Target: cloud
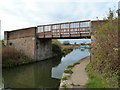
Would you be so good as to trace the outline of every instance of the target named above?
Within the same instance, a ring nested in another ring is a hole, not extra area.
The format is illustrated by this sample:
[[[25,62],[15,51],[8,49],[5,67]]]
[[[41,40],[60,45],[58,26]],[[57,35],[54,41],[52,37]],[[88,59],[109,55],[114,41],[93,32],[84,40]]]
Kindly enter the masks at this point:
[[[56,23],[61,22],[76,21],[80,20],[84,20],[88,19],[93,20],[97,18],[95,17],[99,17],[101,19],[104,17],[109,8],[110,8],[117,5],[117,2],[110,2],[115,0],[109,0],[109,2],[83,2],[80,0],[81,1],[75,0],[66,0],[56,1],[52,0],[51,2],[47,0],[11,0],[0,0],[0,18],[2,22],[2,35],[5,30],[12,30],[20,28],[28,27],[32,26],[36,26],[42,24]],[[95,0],[91,0],[93,1]]]

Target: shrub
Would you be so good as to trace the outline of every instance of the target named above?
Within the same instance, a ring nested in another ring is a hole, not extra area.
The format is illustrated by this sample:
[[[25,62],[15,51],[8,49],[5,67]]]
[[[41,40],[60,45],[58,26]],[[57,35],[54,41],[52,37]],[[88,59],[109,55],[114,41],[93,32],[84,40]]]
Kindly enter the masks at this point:
[[[118,87],[118,82],[117,77],[118,79],[119,74],[118,74],[120,66],[119,67],[118,51],[119,50],[118,43],[118,19],[113,16],[114,15],[110,9],[110,15],[109,15],[107,20],[110,21],[99,28],[97,30],[94,36],[95,37],[94,40],[93,44],[94,48],[94,50],[92,50],[93,58],[92,62],[90,63],[93,63],[93,70],[100,74],[105,78],[110,80],[109,83],[111,87]]]
[[[63,44],[66,45],[70,45],[70,42],[68,41],[64,41]]]
[[[52,50],[53,54],[57,55],[55,54],[60,55],[62,54],[61,46],[62,44],[57,40],[52,40]]]
[[[54,44],[60,47],[61,49],[62,44],[60,43],[61,42],[56,39],[53,39],[52,42],[52,44]]]
[[[62,53],[61,49],[58,45],[54,44],[52,44],[52,50],[54,54],[61,55]]]

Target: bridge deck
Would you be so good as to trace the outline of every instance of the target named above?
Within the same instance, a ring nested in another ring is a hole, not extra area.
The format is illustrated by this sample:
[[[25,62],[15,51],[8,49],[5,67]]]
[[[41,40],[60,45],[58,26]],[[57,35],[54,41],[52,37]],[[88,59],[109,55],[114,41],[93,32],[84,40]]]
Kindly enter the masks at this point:
[[[59,39],[64,38],[89,38],[91,37],[90,32],[91,34],[91,21],[89,20],[84,21],[71,22],[63,23],[52,24],[46,25],[41,25],[37,27],[37,32],[38,38],[50,38],[54,39],[55,38]]]

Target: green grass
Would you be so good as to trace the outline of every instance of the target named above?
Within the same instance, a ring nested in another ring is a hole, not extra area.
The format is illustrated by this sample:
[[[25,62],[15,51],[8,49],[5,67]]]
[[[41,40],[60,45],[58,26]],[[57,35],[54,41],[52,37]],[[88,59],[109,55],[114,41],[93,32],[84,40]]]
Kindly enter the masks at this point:
[[[67,73],[72,74],[74,72],[71,70],[64,70],[64,73]]]
[[[63,77],[62,80],[67,80],[67,77]]]
[[[73,68],[75,66],[72,65],[70,65],[66,68]]]
[[[77,62],[72,65],[74,66],[78,64],[80,64],[80,62]]]
[[[107,86],[103,83],[102,79],[96,76],[91,73],[91,75],[89,72],[89,80],[87,84],[86,85],[87,88],[107,88]]]
[[[72,65],[70,65],[66,68],[72,68],[76,65],[81,63],[79,62],[77,62]]]
[[[86,68],[89,78],[88,83],[86,85],[87,88],[109,88],[108,85],[105,84],[105,80],[102,79],[102,77],[96,75],[96,73],[94,73],[91,67],[92,65],[90,64],[92,63],[88,64]]]

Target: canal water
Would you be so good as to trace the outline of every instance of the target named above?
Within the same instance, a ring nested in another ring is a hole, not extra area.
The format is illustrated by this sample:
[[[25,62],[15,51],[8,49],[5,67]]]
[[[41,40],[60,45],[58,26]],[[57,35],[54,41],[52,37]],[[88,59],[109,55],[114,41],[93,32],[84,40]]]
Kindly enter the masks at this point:
[[[27,65],[25,65],[21,66],[8,69],[3,69],[3,79],[4,87],[7,88],[58,88],[60,83],[60,80],[62,76],[62,74],[64,70],[67,66],[72,64],[76,62],[85,57],[90,55],[89,49],[74,49],[72,52],[63,57],[55,57],[55,58],[43,61],[42,61],[35,63]]]

